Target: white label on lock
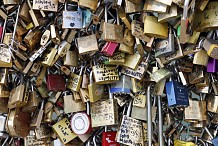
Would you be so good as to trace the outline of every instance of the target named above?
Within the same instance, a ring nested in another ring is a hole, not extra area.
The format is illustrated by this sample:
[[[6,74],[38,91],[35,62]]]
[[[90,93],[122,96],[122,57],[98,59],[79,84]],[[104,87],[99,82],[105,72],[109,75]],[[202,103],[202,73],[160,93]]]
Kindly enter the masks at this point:
[[[79,29],[82,28],[82,11],[63,11],[63,21],[62,28],[75,28]]]
[[[52,11],[57,12],[58,6],[58,0],[33,0],[33,9],[47,11]]]

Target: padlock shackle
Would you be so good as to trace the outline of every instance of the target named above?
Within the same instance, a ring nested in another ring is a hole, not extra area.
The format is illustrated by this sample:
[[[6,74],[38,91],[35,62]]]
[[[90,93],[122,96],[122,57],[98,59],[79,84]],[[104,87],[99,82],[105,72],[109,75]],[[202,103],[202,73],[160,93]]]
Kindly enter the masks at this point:
[[[214,138],[213,135],[212,135],[207,127],[204,127],[205,130],[211,138],[212,140]]]
[[[162,109],[162,97],[160,96],[156,97],[158,98],[158,131],[159,129],[158,134],[158,140],[159,146],[164,146],[163,141],[164,143],[163,136],[163,124]]]
[[[128,106],[126,115],[129,117],[130,117],[132,107],[133,101],[133,99],[131,99]]]
[[[147,128],[148,134],[147,132],[148,138],[148,146],[152,146],[152,132],[153,134],[152,129],[152,116],[151,118],[152,113],[151,100],[151,88],[152,84],[148,84],[150,85],[147,87]]]
[[[12,37],[12,39],[15,39],[15,36],[17,27],[18,21],[20,10],[20,5],[18,5],[17,12],[16,19],[13,32]],[[11,46],[12,47],[13,47],[13,43],[12,40],[10,44]]]
[[[188,11],[189,5],[190,0],[185,0],[184,4],[183,13],[183,19],[187,19],[188,15]]]

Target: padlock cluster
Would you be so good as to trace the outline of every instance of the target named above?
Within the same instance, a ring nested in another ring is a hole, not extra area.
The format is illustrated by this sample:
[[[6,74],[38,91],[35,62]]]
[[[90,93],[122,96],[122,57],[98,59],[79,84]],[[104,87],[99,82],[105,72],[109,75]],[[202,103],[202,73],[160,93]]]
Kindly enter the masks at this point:
[[[131,146],[218,146],[218,63],[218,1],[212,0],[1,0],[0,5],[0,145],[5,146],[118,146],[124,145]]]

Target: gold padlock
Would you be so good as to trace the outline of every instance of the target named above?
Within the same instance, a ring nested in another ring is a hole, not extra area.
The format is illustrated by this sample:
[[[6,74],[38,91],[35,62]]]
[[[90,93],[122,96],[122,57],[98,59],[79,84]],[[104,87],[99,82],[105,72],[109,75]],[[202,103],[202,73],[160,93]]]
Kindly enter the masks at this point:
[[[98,0],[79,0],[78,6],[79,5],[81,7],[89,8],[90,9],[94,11],[96,11],[98,3]]]
[[[136,1],[132,2],[134,1],[125,0],[125,12],[128,13],[132,13],[139,12],[143,10],[143,4],[142,6],[143,1],[141,0],[137,0],[140,2],[136,3],[134,2]]]
[[[77,137],[72,131],[70,127],[70,123],[68,119],[66,118],[64,118],[58,122],[52,126],[52,127],[54,131],[58,136],[62,143],[66,144],[72,140]]]
[[[204,50],[199,50],[201,51],[196,52],[194,56],[193,63],[194,64],[200,65],[207,66],[209,57],[207,54],[208,53]]]
[[[166,6],[168,5],[159,2],[155,0],[147,0],[144,5],[143,11],[144,10],[149,12],[152,11],[152,12],[165,13],[166,12],[168,7]]]
[[[93,70],[95,81],[98,84],[106,84],[115,82],[119,80],[118,72],[116,68],[116,66],[110,65],[103,65],[100,64],[98,65],[93,66]]]
[[[158,19],[156,17],[152,16],[145,16],[144,23],[144,34],[152,37],[163,38],[167,38],[168,36],[168,27],[167,23],[158,23]]]

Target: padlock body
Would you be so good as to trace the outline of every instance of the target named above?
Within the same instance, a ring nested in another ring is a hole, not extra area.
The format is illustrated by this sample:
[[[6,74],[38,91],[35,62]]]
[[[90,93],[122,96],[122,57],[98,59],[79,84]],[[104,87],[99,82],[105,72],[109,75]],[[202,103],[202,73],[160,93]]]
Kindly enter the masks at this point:
[[[101,51],[104,55],[108,56],[112,56],[113,55],[115,51],[118,46],[118,44],[113,42],[107,42],[103,47]]]
[[[209,72],[213,73],[218,71],[218,64],[217,60],[213,58],[209,58],[207,66],[207,72]]]
[[[63,11],[63,19],[62,28],[69,28],[73,29],[71,28],[77,29],[81,29],[82,27],[82,11]]]
[[[132,85],[131,78],[128,76],[122,75],[124,76],[121,76],[119,81],[113,84],[111,84],[110,93],[119,94],[119,93],[123,93],[130,94],[132,89]]]
[[[116,133],[118,132],[112,131],[108,132],[103,132],[102,135],[102,146],[120,146],[120,144],[115,141]]]
[[[65,80],[63,76],[62,75],[54,74],[49,74],[47,77],[47,87],[49,91],[57,91],[55,92],[60,91],[65,91],[66,89],[65,84]]]
[[[188,92],[187,87],[178,82],[174,81],[171,81],[166,83],[166,90],[168,101],[168,105],[171,106],[188,106],[189,104],[188,96]]]

